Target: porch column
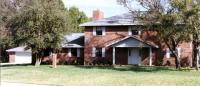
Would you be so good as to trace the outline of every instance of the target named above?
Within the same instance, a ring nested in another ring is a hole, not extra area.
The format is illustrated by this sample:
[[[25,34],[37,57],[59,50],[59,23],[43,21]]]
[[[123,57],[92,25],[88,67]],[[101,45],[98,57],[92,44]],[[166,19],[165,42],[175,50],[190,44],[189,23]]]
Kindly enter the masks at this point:
[[[113,47],[113,65],[115,65],[115,47]]]
[[[149,66],[152,66],[152,48],[150,46],[149,51]]]

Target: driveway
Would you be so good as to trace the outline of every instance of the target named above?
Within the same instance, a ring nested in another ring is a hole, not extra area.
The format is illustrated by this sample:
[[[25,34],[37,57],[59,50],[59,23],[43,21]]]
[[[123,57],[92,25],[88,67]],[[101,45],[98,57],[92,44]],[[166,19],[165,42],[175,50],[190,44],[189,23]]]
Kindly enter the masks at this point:
[[[1,82],[0,86],[48,86],[50,85],[45,85],[33,84],[21,83],[8,82]]]

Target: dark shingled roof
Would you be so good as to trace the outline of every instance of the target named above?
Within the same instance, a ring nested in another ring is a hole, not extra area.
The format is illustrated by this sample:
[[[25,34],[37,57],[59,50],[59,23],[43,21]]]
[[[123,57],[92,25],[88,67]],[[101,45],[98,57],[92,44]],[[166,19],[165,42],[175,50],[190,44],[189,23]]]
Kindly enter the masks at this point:
[[[130,25],[141,25],[141,23],[135,20],[132,14],[133,13],[124,13],[124,14],[113,16],[111,17],[98,20],[85,23],[84,23],[79,26],[120,26],[125,25],[123,26]]]
[[[68,48],[82,48],[84,45],[84,33],[71,33],[73,34],[66,35],[64,38],[64,42],[62,43],[62,47],[65,48],[65,47]]]

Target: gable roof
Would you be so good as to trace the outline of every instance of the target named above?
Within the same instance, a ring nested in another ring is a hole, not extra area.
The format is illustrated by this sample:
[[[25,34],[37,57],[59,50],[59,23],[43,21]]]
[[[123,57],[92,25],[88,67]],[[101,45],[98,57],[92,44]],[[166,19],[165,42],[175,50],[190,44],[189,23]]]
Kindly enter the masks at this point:
[[[26,49],[26,46],[22,46],[20,47],[12,48],[5,51],[10,52],[31,52],[31,49]]]
[[[65,35],[64,38],[64,42],[62,43],[62,47],[75,48],[80,48],[84,46],[84,33],[71,33],[73,34]]]
[[[128,12],[130,13],[126,13],[119,15],[113,16],[111,17],[98,20],[84,23],[79,26],[120,26],[135,25],[143,25],[138,21],[136,21],[132,14],[133,13]]]
[[[114,41],[108,44],[106,47],[109,47],[121,42],[122,42],[131,38],[136,40],[149,46],[156,48],[157,48],[159,47],[155,44],[151,42],[147,41],[145,41],[135,36],[127,36],[127,37],[120,39]]]

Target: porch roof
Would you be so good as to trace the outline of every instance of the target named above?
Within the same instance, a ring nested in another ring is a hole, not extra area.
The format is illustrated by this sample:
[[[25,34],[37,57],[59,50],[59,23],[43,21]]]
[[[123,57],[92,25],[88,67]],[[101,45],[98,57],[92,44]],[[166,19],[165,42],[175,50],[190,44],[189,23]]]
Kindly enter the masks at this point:
[[[152,47],[157,48],[159,47],[155,44],[151,42],[147,41],[145,41],[139,38],[140,37],[132,36],[127,36],[127,37],[120,39],[114,40],[114,41],[109,43],[106,47]]]
[[[64,38],[64,42],[62,43],[62,47],[65,48],[83,48],[84,46],[84,33],[71,33],[73,34],[66,35]]]

